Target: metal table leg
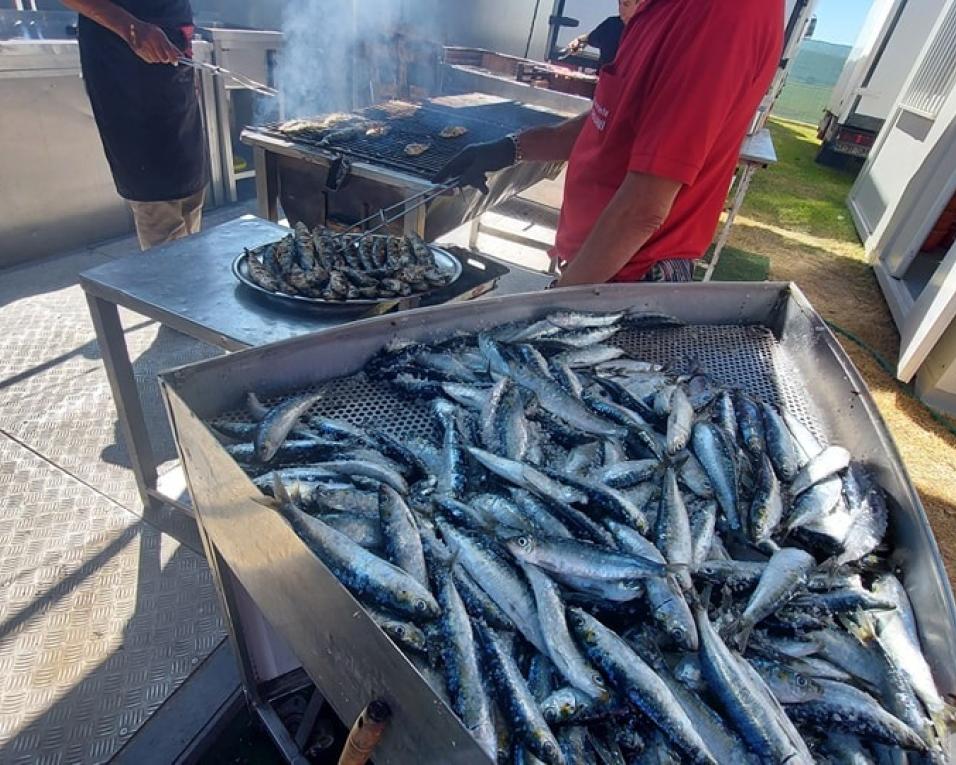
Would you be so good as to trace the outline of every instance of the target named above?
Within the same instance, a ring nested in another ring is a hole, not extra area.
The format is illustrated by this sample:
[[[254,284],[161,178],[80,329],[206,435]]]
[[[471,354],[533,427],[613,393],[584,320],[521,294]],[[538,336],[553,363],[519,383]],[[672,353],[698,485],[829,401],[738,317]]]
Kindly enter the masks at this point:
[[[468,245],[470,249],[477,250],[477,245],[481,227],[481,215],[480,215],[473,219],[470,225]]]
[[[731,206],[728,212],[727,218],[715,243],[714,250],[703,279],[704,282],[711,281],[722,252],[728,241],[737,215],[742,207],[754,175],[761,165],[748,162],[743,162],[742,166]]]
[[[425,236],[425,228],[427,211],[426,206],[421,206],[406,212],[403,219],[403,230],[406,235],[414,234],[422,238]]]
[[[157,484],[157,467],[148,433],[144,414],[116,304],[87,293],[86,297],[103,361],[111,387],[119,424],[127,448],[146,517],[160,510],[158,503],[151,495]]]
[[[254,147],[254,162],[256,189],[259,217],[275,222],[278,222],[278,173],[276,156],[260,147]]]

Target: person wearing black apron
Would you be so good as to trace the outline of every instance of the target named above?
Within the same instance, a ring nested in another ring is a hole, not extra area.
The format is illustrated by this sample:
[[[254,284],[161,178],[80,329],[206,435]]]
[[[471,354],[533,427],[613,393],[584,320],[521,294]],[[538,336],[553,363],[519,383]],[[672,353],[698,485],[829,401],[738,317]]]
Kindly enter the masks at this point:
[[[192,11],[188,0],[64,0],[65,4],[80,13],[78,33],[82,71],[91,105],[117,191],[131,206],[141,249],[146,249],[199,231],[207,175],[207,160],[201,114],[193,68],[176,65],[180,58],[191,56]]]
[[[599,49],[598,69],[612,62],[616,56],[624,30],[626,25],[637,9],[641,0],[618,0],[619,14],[606,19],[590,33],[574,39],[568,46],[569,51],[576,52],[587,46]]]

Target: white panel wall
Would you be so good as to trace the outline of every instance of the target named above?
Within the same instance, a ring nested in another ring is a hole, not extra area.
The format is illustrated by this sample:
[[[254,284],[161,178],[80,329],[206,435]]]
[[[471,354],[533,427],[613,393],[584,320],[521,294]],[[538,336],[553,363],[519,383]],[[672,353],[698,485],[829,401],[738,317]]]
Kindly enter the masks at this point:
[[[869,83],[863,88],[856,112],[862,115],[885,119],[890,112],[909,74],[914,61],[928,38],[944,6],[946,0],[908,0],[906,8],[893,32]]]

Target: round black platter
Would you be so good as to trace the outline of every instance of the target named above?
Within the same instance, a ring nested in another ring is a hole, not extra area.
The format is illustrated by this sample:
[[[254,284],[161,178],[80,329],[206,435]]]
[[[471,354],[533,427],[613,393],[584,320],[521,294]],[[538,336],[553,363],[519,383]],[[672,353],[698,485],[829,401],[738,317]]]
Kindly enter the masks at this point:
[[[232,272],[242,285],[249,290],[259,299],[286,310],[305,311],[327,314],[336,313],[375,315],[387,312],[396,308],[400,310],[417,307],[422,299],[440,290],[445,289],[459,279],[462,273],[462,264],[455,256],[440,248],[429,244],[429,249],[434,255],[436,267],[443,272],[450,275],[450,279],[445,284],[420,293],[405,297],[393,297],[374,299],[361,299],[334,301],[269,291],[253,282],[248,275],[247,253],[242,253],[232,262]],[[261,247],[248,253],[254,256]]]

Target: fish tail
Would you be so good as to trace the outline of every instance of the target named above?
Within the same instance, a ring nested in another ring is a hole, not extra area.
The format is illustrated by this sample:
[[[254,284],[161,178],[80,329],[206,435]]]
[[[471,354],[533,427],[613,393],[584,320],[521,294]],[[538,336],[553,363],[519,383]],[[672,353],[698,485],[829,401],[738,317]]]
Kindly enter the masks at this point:
[[[937,736],[940,741],[946,741],[954,730],[956,730],[956,706],[949,702],[944,702],[942,708],[934,711],[930,714],[932,725]]]
[[[877,627],[875,621],[871,615],[861,609],[855,615],[841,617],[840,620],[849,633],[861,643],[865,645],[869,644],[878,639]]]

